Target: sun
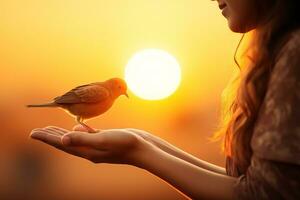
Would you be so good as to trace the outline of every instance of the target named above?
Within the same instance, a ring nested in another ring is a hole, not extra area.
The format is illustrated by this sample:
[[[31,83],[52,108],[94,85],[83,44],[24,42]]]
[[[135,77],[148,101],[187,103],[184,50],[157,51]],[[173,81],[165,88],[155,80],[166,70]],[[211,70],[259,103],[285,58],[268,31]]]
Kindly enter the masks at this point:
[[[180,66],[174,56],[165,51],[157,49],[146,49],[136,53],[129,61],[125,69],[125,79],[127,83],[130,90],[137,96],[143,99],[148,100],[158,100],[166,98],[173,94],[179,86],[181,79],[181,71]]]

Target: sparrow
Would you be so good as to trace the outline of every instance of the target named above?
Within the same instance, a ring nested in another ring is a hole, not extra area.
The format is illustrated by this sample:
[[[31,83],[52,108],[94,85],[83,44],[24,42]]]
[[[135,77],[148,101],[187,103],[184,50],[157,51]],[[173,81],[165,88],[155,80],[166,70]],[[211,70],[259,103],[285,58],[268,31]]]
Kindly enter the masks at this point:
[[[128,98],[127,89],[127,85],[125,81],[119,78],[113,78],[102,82],[97,82],[79,86],[74,88],[66,93],[53,99],[53,101],[48,103],[40,104],[27,105],[27,107],[48,107],[61,108],[63,109],[73,116],[76,117],[76,121],[87,129],[91,133],[95,133],[95,130],[84,123],[85,120],[93,118],[98,116],[106,112],[111,108],[115,101],[119,96],[124,95]]]

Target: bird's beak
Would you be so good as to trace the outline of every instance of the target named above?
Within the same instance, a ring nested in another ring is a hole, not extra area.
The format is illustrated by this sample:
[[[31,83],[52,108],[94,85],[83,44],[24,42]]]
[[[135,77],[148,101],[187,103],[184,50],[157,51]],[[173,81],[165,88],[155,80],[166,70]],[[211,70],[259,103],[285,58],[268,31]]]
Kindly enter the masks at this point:
[[[129,96],[126,92],[124,95],[128,98],[129,98]]]

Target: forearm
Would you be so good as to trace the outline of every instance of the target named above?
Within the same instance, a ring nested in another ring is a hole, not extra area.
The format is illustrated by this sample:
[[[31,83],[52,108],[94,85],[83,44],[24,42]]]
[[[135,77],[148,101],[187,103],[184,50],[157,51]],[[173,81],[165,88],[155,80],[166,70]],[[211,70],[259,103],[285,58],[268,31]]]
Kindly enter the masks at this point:
[[[159,139],[157,139],[155,143],[155,145],[164,151],[174,156],[192,164],[207,170],[220,174],[227,175],[226,172],[225,168],[215,165],[200,159],[178,148],[165,141],[163,141]]]
[[[232,197],[233,186],[236,180],[236,178],[231,177],[215,173],[196,166],[190,163],[180,159],[165,152],[155,146],[149,145],[142,152],[137,160],[136,166],[144,169],[161,178],[188,196],[194,199],[231,199]]]

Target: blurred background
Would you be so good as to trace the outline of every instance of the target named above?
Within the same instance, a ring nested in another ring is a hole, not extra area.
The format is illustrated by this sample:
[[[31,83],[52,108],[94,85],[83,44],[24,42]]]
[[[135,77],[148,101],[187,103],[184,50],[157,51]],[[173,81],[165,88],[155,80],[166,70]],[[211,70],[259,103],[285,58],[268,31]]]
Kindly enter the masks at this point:
[[[145,48],[156,48],[164,50],[176,57],[182,68],[182,82],[177,91],[167,99],[156,101],[148,101],[140,99],[129,92],[130,99],[121,96],[109,112],[87,123],[93,127],[104,129],[132,127],[146,130],[164,139],[190,153],[202,159],[224,167],[224,156],[221,150],[220,143],[208,141],[218,126],[220,111],[221,94],[236,67],[233,61],[233,55],[240,36],[231,32],[219,10],[216,2],[196,0],[27,0],[0,0],[0,67],[1,71],[0,112],[1,131],[0,150],[0,199],[141,199],[145,200],[160,199],[187,199],[163,181],[143,170],[128,166],[101,164],[96,165],[84,160],[58,151],[28,137],[33,128],[53,125],[71,129],[75,124],[75,120],[60,109],[27,109],[24,105],[31,103],[41,103],[46,102],[78,85],[107,79],[113,77],[124,77],[124,68],[133,54]]]

